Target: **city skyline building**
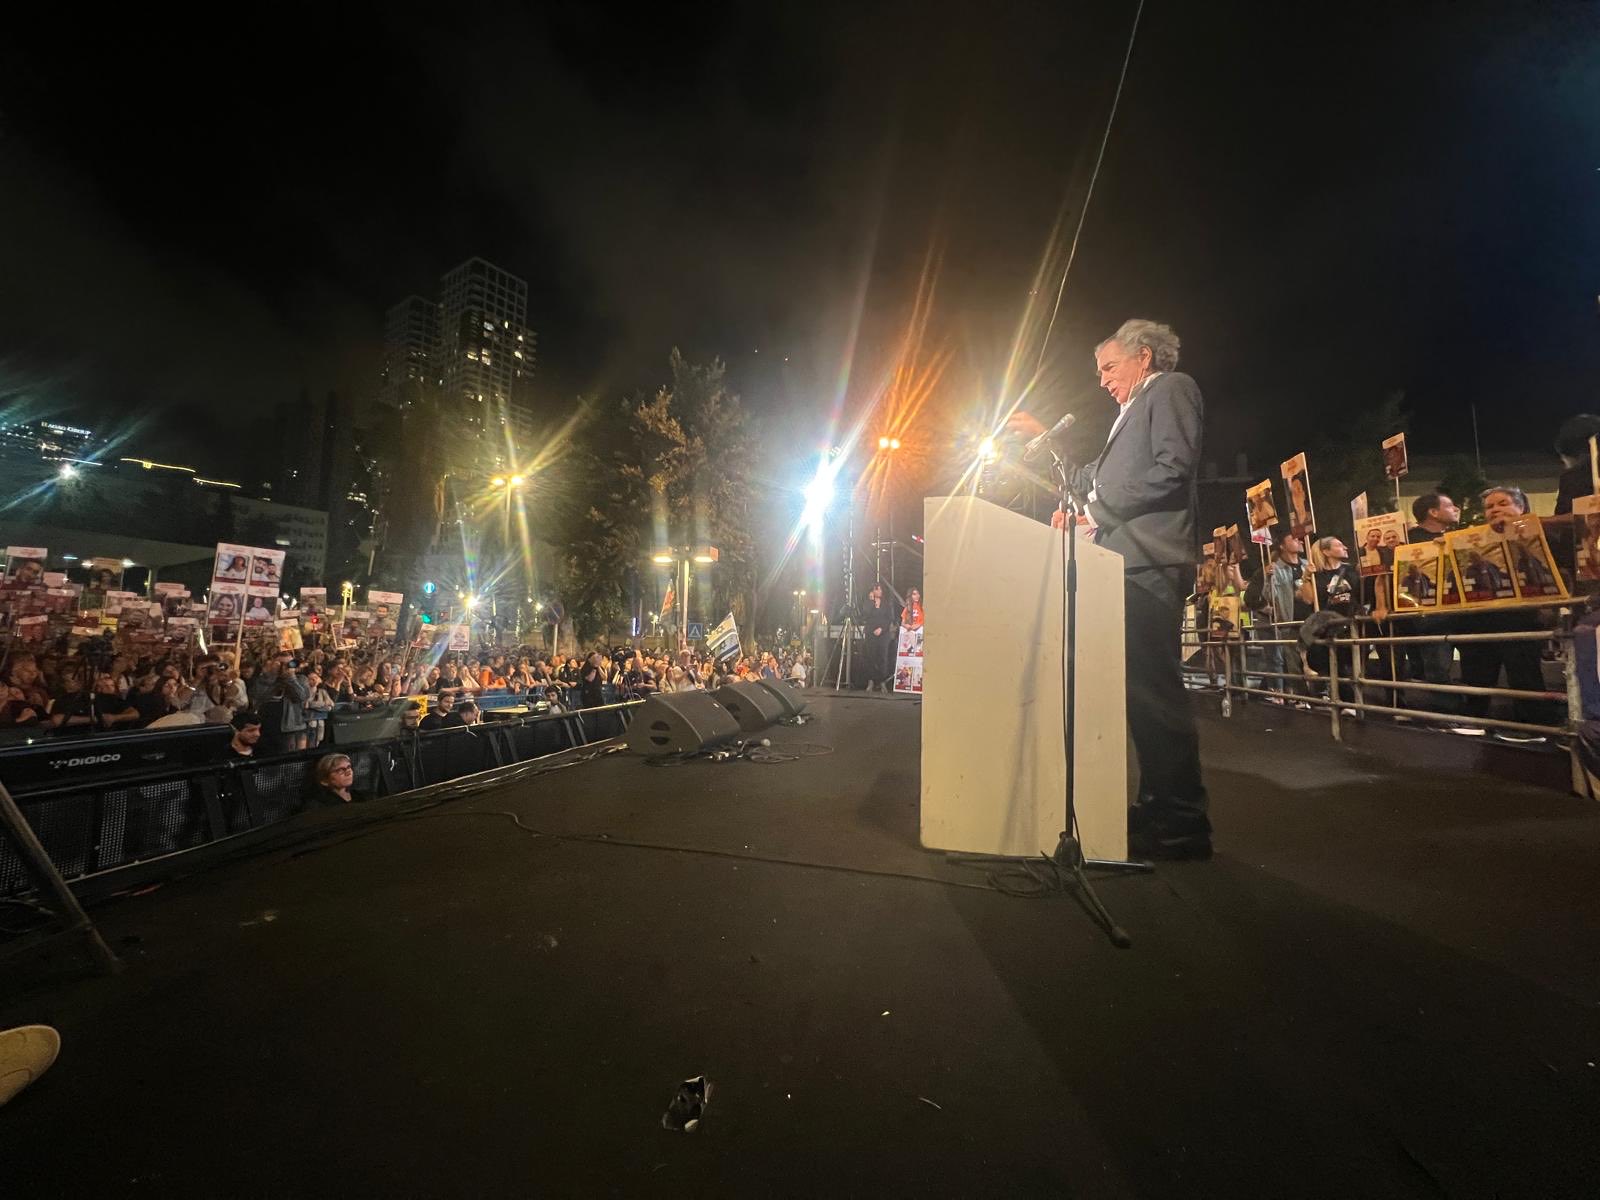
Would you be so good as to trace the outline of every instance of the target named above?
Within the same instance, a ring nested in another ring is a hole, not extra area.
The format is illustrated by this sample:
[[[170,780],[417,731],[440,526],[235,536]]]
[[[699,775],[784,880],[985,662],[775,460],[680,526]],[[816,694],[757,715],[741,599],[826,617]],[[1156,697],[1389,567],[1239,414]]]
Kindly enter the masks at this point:
[[[527,282],[476,256],[446,272],[440,282],[439,319],[439,355],[441,384],[446,398],[460,403],[463,418],[481,431],[495,456],[516,457],[512,450],[526,440],[531,422],[528,392],[534,359],[534,336],[527,326]]]
[[[423,388],[438,381],[439,364],[439,304],[421,295],[413,294],[391,306],[385,315],[382,377],[378,397],[381,403],[391,409],[404,409],[414,402]]]
[[[533,434],[532,378],[536,357],[536,335],[527,325],[527,281],[476,255],[442,274],[437,302],[413,293],[390,307],[385,315],[383,369],[378,398],[389,411],[404,412],[428,386],[437,387],[448,405],[483,440],[490,466],[502,468],[528,456]]]

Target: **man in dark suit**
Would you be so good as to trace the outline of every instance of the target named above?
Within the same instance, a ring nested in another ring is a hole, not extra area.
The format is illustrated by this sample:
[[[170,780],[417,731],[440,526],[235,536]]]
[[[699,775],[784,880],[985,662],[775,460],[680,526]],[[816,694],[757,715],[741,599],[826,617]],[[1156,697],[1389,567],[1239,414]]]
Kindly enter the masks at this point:
[[[1085,503],[1080,529],[1124,558],[1127,718],[1140,766],[1140,795],[1129,816],[1130,854],[1157,859],[1203,859],[1211,856],[1208,798],[1201,776],[1196,728],[1180,676],[1179,643],[1183,606],[1192,585],[1196,555],[1197,469],[1201,451],[1204,408],[1200,390],[1192,377],[1176,372],[1180,342],[1171,328],[1151,321],[1130,320],[1095,350],[1099,380],[1120,408],[1099,459],[1074,471],[1070,486]],[[1038,419],[1020,411],[1010,419],[1012,431],[1032,436],[1044,430]],[[1051,522],[1059,528],[1065,518],[1059,511]]]

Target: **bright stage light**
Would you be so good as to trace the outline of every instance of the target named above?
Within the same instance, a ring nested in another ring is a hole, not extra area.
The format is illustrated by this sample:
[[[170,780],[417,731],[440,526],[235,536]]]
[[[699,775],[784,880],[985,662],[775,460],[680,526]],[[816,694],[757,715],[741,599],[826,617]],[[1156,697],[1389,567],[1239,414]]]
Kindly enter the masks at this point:
[[[881,436],[878,441],[879,448],[885,450],[890,448],[890,439],[886,436]]]
[[[478,603],[478,598],[475,596],[468,596],[464,602],[465,607],[470,610],[475,608]]]
[[[986,463],[995,462],[1000,457],[993,437],[987,436],[980,441],[978,451],[980,460]]]
[[[814,528],[819,525],[834,495],[833,472],[829,463],[820,467],[816,476],[804,490],[805,506],[802,513],[801,522],[803,527]]]
[[[515,475],[510,478],[510,485],[514,488],[520,488],[524,481],[523,475]]]

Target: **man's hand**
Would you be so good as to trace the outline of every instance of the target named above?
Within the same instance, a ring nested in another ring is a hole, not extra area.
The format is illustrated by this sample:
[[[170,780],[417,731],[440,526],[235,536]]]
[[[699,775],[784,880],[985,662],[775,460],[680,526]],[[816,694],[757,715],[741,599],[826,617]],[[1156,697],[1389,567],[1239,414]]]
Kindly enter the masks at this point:
[[[1046,427],[1030,413],[1019,409],[1009,416],[1006,423],[1006,432],[1026,439],[1030,440],[1046,431]]]

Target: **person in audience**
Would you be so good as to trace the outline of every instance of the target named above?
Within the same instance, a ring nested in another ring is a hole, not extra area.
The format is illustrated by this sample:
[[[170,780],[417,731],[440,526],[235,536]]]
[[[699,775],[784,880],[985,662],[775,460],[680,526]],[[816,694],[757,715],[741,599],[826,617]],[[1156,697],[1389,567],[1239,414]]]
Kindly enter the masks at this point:
[[[1262,623],[1254,626],[1258,636],[1272,642],[1293,639],[1296,635],[1295,623],[1302,620],[1312,612],[1309,601],[1301,598],[1300,587],[1306,572],[1303,541],[1288,528],[1280,528],[1275,534],[1270,558],[1264,570],[1258,568],[1245,588],[1244,603],[1253,612],[1260,614]],[[1293,695],[1305,695],[1304,669],[1297,645],[1268,645],[1262,647],[1266,690]]]
[[[596,707],[605,703],[606,666],[599,651],[591,653],[579,679],[580,702],[583,707]]]
[[[459,716],[454,712],[455,694],[451,692],[441,692],[426,716],[422,718],[418,726],[420,731],[430,732],[460,724]]]
[[[1444,534],[1457,527],[1460,519],[1460,508],[1446,492],[1434,491],[1419,496],[1413,503],[1414,525],[1407,532],[1407,542],[1415,544],[1442,540]],[[1406,651],[1411,678],[1431,684],[1451,684],[1455,650],[1448,642],[1411,644]],[[1454,617],[1447,615],[1433,615],[1414,618],[1395,625],[1398,631],[1417,636],[1442,637],[1452,631]],[[1447,692],[1412,692],[1409,702],[1411,706],[1446,713],[1457,712],[1458,697]]]
[[[50,728],[58,732],[72,734],[92,732],[96,725],[96,696],[89,683],[84,664],[80,662],[69,662],[62,665],[60,672],[60,686],[51,702],[48,720]]]
[[[634,655],[629,659],[627,668],[622,677],[621,687],[625,698],[640,698],[660,691],[656,675],[639,655]]]
[[[1490,688],[1498,686],[1503,670],[1507,689],[1536,692],[1546,692],[1540,642],[1532,639],[1506,642],[1490,641],[1463,642],[1459,646],[1462,685]],[[1513,609],[1466,612],[1451,615],[1455,633],[1523,633],[1547,630],[1542,611]],[[1486,523],[1502,530],[1508,521],[1529,511],[1527,497],[1519,486],[1498,483],[1481,492]],[[1514,721],[1536,725],[1560,724],[1562,717],[1560,703],[1548,699],[1518,698],[1511,702]],[[1486,718],[1490,715],[1490,697],[1483,695],[1462,696],[1461,712],[1469,717]],[[1544,741],[1543,734],[1521,731],[1498,731],[1495,736],[1502,740],[1523,743]],[[1479,731],[1483,726],[1461,726],[1457,732]]]
[[[1565,421],[1559,429],[1555,441],[1555,448],[1563,467],[1558,483],[1557,497],[1553,509],[1554,515],[1564,515],[1572,513],[1574,499],[1594,494],[1589,445],[1589,439],[1600,434],[1600,417],[1592,414],[1578,414]]]
[[[173,712],[172,693],[175,689],[170,681],[165,681],[153,671],[142,675],[128,696],[128,701],[138,712],[138,720],[133,723],[137,728],[146,728],[155,721]]]
[[[119,693],[116,680],[110,672],[98,672],[95,679],[95,714],[101,729],[131,728],[136,726],[140,718],[139,709]]]
[[[367,800],[367,796],[353,790],[354,776],[353,764],[348,755],[335,753],[322,756],[316,763],[314,770],[315,785],[310,795],[310,807],[331,807]]]
[[[234,732],[225,751],[225,757],[232,760],[254,758],[262,735],[262,718],[252,710],[244,710],[234,714],[231,723]]]
[[[0,726],[40,726],[46,723],[50,706],[50,697],[44,686],[37,659],[31,654],[19,654],[14,656],[7,672],[5,686],[0,691]]]

